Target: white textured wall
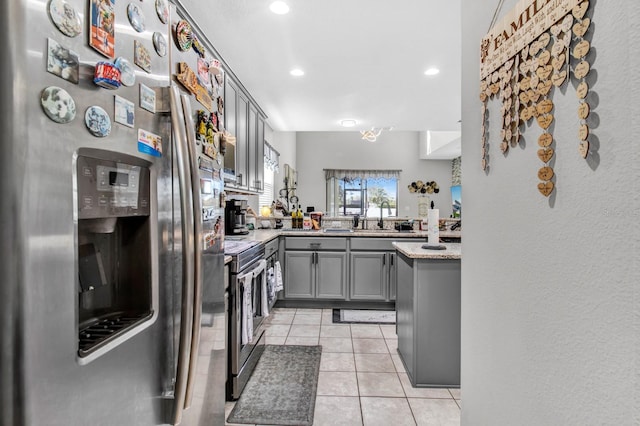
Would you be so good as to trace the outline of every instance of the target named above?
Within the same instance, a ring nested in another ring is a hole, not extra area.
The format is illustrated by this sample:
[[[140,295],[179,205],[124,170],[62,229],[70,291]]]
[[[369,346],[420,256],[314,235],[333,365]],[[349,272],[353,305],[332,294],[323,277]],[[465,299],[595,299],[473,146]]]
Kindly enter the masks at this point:
[[[462,272],[462,425],[639,425],[640,317],[639,183],[640,87],[639,37],[640,3],[636,0],[591,0],[594,66],[588,78],[592,91],[588,98],[593,110],[588,124],[592,127],[595,152],[586,162],[577,153],[577,102],[574,81],[554,93],[556,123],[552,128],[556,140],[554,161],[557,189],[548,200],[537,192],[537,170],[542,165],[536,155],[539,126],[533,125],[526,130],[525,147],[512,149],[505,159],[499,150],[499,102],[490,101],[491,126],[490,171],[487,176],[480,168],[479,42],[487,31],[498,0],[463,0],[463,70],[462,81],[464,230]],[[506,0],[501,15],[516,6],[517,0]]]
[[[451,160],[419,160],[419,136],[419,132],[384,131],[374,144],[361,139],[359,132],[297,132],[297,145],[298,195],[303,206],[312,205],[321,210],[326,209],[326,183],[323,169],[402,169],[399,184],[399,216],[418,217],[417,195],[409,193],[407,185],[416,180],[428,181],[435,180],[440,188],[440,193],[428,195],[440,212],[441,217],[448,217],[451,213]]]
[[[280,170],[275,177],[275,192],[277,197],[279,189],[284,188],[284,165],[288,164],[296,170],[296,132],[272,132],[273,134],[272,138],[267,140],[280,154]]]

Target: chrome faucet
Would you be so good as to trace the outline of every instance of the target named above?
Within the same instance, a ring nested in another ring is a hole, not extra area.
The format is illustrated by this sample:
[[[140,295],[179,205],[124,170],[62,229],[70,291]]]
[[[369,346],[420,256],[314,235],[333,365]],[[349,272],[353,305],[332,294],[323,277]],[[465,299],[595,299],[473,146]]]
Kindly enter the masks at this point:
[[[388,201],[382,201],[380,204],[380,218],[378,222],[378,226],[380,229],[384,229],[383,214],[383,207],[385,203],[387,205],[388,213],[390,216],[391,214],[391,210]]]

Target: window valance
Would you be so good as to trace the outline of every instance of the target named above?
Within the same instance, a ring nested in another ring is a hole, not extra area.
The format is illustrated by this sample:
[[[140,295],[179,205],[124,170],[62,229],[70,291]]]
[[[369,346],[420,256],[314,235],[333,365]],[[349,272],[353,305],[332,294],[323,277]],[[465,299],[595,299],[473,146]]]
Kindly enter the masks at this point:
[[[401,170],[368,170],[346,169],[324,169],[326,181],[332,178],[351,180],[354,179],[378,179],[382,178],[387,179],[394,178],[399,179]]]

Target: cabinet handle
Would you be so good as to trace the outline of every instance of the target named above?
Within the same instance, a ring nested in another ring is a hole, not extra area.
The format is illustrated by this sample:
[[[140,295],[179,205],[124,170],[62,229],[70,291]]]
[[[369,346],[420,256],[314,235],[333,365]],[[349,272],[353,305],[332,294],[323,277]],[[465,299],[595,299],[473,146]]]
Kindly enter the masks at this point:
[[[313,263],[317,265],[318,263],[318,253],[316,252],[314,253],[313,254]]]
[[[390,254],[390,265],[393,266],[394,264],[394,259],[395,255],[394,254]]]
[[[386,265],[386,258],[387,254],[385,252],[383,255],[383,265]]]
[[[242,186],[242,179],[243,175],[242,174],[238,174],[236,178],[237,184],[237,185]]]

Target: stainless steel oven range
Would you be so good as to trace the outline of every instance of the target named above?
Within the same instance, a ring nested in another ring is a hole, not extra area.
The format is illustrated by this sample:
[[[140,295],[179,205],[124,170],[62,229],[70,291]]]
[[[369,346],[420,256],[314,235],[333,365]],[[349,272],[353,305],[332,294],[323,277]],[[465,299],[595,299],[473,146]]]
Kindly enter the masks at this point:
[[[227,400],[233,400],[238,399],[257,363],[264,350],[265,342],[262,311],[263,305],[263,285],[266,279],[266,272],[265,249],[264,244],[253,241],[226,239],[225,244],[225,254],[233,257],[229,271],[229,308],[228,312],[229,336],[227,390]]]

